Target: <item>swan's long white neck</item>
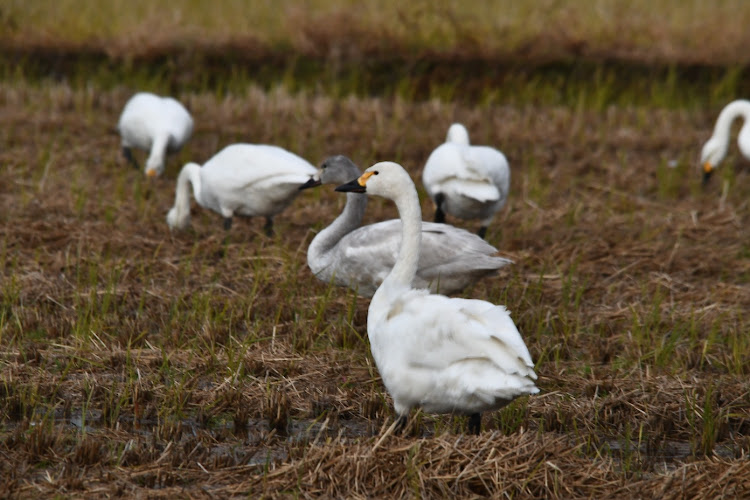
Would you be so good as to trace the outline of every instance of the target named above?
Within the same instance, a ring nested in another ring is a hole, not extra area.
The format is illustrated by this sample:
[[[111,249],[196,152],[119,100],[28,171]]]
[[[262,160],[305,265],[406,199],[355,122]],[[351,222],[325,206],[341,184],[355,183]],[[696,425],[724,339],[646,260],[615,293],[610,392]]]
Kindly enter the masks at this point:
[[[175,208],[178,214],[184,214],[189,213],[190,207],[190,185],[192,185],[194,197],[199,204],[203,206],[202,197],[200,171],[200,165],[193,163],[188,163],[182,169],[178,177],[176,190],[175,203]]]
[[[412,188],[403,190],[394,198],[402,223],[402,238],[398,257],[393,268],[380,287],[384,289],[399,286],[411,287],[418,268],[421,240],[421,228],[422,220],[421,209],[416,191]]]
[[[736,100],[727,105],[720,113],[715,125],[713,133],[713,137],[719,140],[724,144],[728,143],[730,135],[730,131],[731,125],[736,118],[741,117],[747,122],[750,118],[750,101],[746,100]]]
[[[170,135],[167,133],[157,135],[153,139],[149,156],[146,162],[146,166],[147,170],[155,169],[159,173],[163,172],[167,147],[169,142]]]
[[[311,243],[308,248],[308,262],[312,262],[316,261],[338,243],[344,236],[360,226],[367,206],[367,199],[366,195],[355,193],[347,193],[347,200],[343,211],[332,223],[318,234]]]

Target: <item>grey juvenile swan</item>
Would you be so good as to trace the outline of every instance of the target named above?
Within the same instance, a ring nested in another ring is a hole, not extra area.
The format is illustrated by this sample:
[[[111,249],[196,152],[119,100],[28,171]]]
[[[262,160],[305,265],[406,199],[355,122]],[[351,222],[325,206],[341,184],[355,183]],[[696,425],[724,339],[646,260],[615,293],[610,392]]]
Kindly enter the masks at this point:
[[[307,260],[311,271],[324,282],[333,282],[339,286],[347,286],[355,290],[362,296],[371,297],[393,267],[397,257],[402,228],[400,219],[393,219],[361,227],[368,197],[347,193],[347,200],[344,210],[329,226],[318,233],[308,247]],[[447,294],[458,292],[479,279],[496,273],[498,269],[513,261],[495,256],[497,249],[473,233],[445,224],[422,222],[422,233],[419,263],[414,282],[416,287]],[[362,172],[348,157],[340,155],[326,159],[318,173],[299,189],[304,189],[323,184],[341,184],[359,176]]]

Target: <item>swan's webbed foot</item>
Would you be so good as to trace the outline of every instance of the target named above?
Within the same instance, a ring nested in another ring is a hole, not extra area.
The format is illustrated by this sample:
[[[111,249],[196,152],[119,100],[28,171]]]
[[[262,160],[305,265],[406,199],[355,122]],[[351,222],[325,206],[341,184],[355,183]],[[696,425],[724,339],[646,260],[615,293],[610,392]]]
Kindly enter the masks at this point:
[[[140,168],[137,161],[133,155],[132,152],[131,148],[124,146],[122,148],[122,153],[124,158],[137,170],[141,169]]]
[[[231,229],[232,225],[232,217],[225,217],[223,220],[223,229],[227,231]]]
[[[481,413],[474,413],[469,416],[468,423],[468,429],[469,433],[475,435],[479,435],[481,431]]]
[[[273,236],[273,219],[270,217],[266,217],[266,224],[264,225],[264,229],[265,235],[269,237]]]

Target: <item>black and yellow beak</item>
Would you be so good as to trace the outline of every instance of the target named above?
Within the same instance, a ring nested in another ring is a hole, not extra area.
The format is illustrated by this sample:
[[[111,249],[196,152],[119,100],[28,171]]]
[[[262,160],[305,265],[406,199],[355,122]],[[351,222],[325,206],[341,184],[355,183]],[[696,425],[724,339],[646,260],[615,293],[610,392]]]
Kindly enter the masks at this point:
[[[370,177],[376,173],[372,171],[370,172],[366,172],[358,178],[351,181],[345,184],[339,186],[335,188],[335,191],[344,192],[366,193],[366,185],[367,181]]]
[[[705,162],[703,166],[703,186],[707,185],[710,179],[714,169],[713,168],[712,164],[709,162]]]
[[[322,185],[321,184],[321,180],[318,178],[317,180],[315,177],[311,177],[305,184],[302,185],[297,189],[302,190]]]

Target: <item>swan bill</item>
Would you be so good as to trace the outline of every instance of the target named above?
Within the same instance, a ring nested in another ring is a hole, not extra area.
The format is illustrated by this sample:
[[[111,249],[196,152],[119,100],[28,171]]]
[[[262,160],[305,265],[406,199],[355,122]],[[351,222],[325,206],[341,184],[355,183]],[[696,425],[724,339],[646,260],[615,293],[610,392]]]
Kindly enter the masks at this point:
[[[367,171],[360,176],[360,177],[345,184],[339,186],[335,189],[336,191],[347,192],[366,193],[366,184],[369,178],[379,173],[376,171]]]
[[[335,188],[335,191],[341,192],[345,192],[366,193],[366,188],[364,184],[360,184],[361,177],[341,185]]]
[[[320,178],[316,179],[315,177],[311,177],[305,184],[302,185],[297,189],[302,190],[319,186],[322,184]]]
[[[705,162],[703,166],[703,184],[706,185],[709,181],[712,175],[714,169],[713,168],[712,164],[709,162]]]

